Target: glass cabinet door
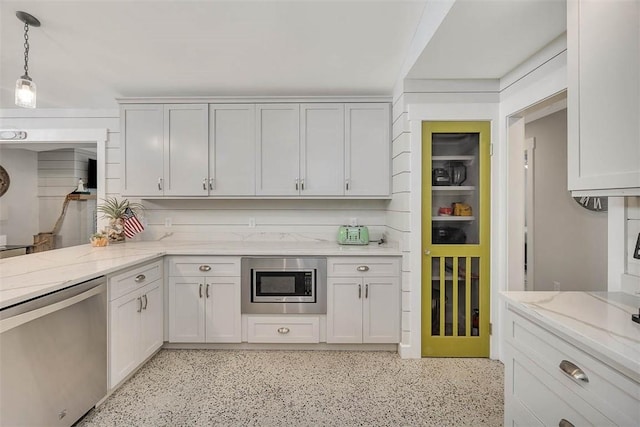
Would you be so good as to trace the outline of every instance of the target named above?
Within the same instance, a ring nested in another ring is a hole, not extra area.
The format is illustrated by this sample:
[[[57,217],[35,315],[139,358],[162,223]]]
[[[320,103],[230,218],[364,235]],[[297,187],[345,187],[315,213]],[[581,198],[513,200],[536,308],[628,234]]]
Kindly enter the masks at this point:
[[[423,178],[422,197],[423,215],[422,330],[422,356],[467,357],[489,357],[489,207],[490,199],[489,172],[490,122],[423,122]]]

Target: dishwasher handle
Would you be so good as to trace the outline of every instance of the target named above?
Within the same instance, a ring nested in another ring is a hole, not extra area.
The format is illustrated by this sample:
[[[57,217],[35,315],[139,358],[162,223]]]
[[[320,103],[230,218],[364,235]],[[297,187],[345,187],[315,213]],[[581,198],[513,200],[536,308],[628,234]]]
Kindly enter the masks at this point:
[[[10,307],[0,311],[0,333],[3,333],[28,322],[46,315],[63,309],[78,303],[101,293],[106,293],[106,279],[102,277],[75,285],[30,301]]]

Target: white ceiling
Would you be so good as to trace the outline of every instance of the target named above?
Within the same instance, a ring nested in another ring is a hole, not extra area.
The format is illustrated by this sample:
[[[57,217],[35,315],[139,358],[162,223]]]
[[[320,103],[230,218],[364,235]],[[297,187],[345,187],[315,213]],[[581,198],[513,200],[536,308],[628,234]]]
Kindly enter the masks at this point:
[[[117,97],[148,96],[308,96],[391,95],[422,17],[426,2],[396,0],[314,1],[128,0],[95,0],[73,1],[51,0],[1,0],[0,5],[0,107],[12,109],[15,80],[23,73],[23,24],[14,16],[17,9],[29,12],[42,22],[41,28],[30,28],[29,74],[38,85],[38,108],[115,108]],[[563,32],[565,27],[564,0],[458,0],[445,20],[408,74],[410,78],[499,78]]]

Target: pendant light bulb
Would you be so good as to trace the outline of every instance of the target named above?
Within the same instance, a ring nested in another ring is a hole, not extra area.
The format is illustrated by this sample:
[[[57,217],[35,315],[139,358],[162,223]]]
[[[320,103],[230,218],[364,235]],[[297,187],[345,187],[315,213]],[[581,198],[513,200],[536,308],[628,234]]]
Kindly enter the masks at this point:
[[[36,108],[36,84],[27,76],[23,76],[16,81],[15,97],[15,104],[20,107],[27,108]]]
[[[15,104],[20,107],[27,108],[36,108],[36,85],[29,76],[28,71],[29,47],[29,41],[28,32],[30,26],[36,27],[40,27],[40,21],[32,15],[22,11],[18,11],[16,14],[17,18],[24,23],[24,46],[25,50],[24,55],[24,75],[19,78],[16,83],[15,94]]]

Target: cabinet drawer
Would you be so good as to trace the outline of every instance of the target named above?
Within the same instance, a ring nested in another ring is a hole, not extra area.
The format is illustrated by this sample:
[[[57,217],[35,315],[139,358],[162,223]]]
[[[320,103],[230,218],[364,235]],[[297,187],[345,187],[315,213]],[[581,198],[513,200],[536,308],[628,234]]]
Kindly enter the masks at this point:
[[[275,317],[249,316],[247,320],[248,322],[248,343],[319,343],[319,321],[318,317]]]
[[[640,412],[640,384],[615,370],[583,351],[577,348],[509,309],[506,314],[506,327],[505,336],[506,342],[527,355],[543,370],[555,380],[588,402],[619,425],[632,425],[637,422]],[[568,361],[580,368],[588,378],[588,382],[571,377],[561,369],[560,364],[564,361]]]
[[[369,258],[361,257],[338,257],[334,258],[327,258],[327,276],[332,277],[371,276],[381,277],[388,276],[399,276],[400,272],[400,264],[398,258],[384,257]]]
[[[544,370],[531,359],[508,345],[505,349],[505,369],[508,373],[505,377],[505,403],[510,409],[506,411],[507,417],[515,415],[512,409],[521,416],[526,412],[516,410],[524,407],[545,426],[559,425],[561,420],[565,420],[576,426],[590,425],[599,426],[611,425],[615,424],[590,404],[553,377],[550,373]],[[512,425],[507,418],[505,425]]]
[[[208,257],[210,256],[196,257],[189,256],[181,257],[176,256],[169,259],[169,276],[206,276],[235,277],[240,277],[240,258],[236,257]]]
[[[109,279],[109,300],[111,301],[136,289],[163,277],[162,268],[162,261],[160,260],[149,264],[138,266],[123,272],[112,276]]]

